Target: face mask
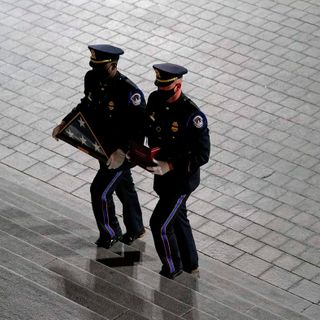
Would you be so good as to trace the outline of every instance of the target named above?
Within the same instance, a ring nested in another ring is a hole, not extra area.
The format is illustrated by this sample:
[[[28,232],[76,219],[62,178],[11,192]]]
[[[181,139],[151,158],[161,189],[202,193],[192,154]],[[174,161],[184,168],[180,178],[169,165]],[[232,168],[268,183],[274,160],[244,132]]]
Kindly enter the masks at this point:
[[[102,77],[107,80],[110,78],[111,78],[111,70],[112,66],[110,66],[107,68],[106,69],[106,65],[102,64],[103,65],[95,65],[93,68],[93,70],[98,77]]]
[[[158,93],[161,99],[165,101],[166,101],[170,98],[175,94],[175,87],[169,90],[159,90],[158,88]]]
[[[100,76],[104,74],[105,70],[104,65],[102,65],[96,64],[98,65],[94,65],[92,68],[95,74],[96,74]]]

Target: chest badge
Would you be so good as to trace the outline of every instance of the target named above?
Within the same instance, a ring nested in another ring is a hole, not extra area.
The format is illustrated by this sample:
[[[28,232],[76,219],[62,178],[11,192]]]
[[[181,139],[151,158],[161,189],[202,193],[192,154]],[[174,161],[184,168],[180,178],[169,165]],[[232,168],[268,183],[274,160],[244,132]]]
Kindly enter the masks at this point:
[[[110,111],[114,110],[115,105],[113,101],[109,101],[108,104],[108,108]]]
[[[171,126],[171,131],[175,133],[176,132],[178,132],[179,128],[179,127],[177,122],[173,122]]]

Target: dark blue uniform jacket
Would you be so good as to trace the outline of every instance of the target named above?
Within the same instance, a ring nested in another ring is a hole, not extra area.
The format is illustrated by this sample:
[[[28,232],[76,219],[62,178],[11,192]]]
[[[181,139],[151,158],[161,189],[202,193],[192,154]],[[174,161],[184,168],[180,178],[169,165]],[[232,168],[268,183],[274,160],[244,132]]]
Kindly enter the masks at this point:
[[[148,143],[151,148],[156,147],[160,147],[160,152],[157,154],[156,159],[170,162],[173,166],[173,170],[162,176],[156,175],[154,181],[154,189],[158,194],[165,193],[172,193],[177,194],[186,193],[190,193],[200,184],[200,166],[208,162],[210,153],[210,140],[209,131],[207,125],[207,120],[205,116],[193,102],[183,94],[180,97],[176,102],[169,104],[161,101],[157,91],[155,91],[149,95],[146,112],[146,135],[148,139]]]
[[[143,134],[143,129],[145,106],[145,101],[144,96],[140,89],[131,81],[125,76],[118,72],[115,78],[110,82],[105,82],[93,71],[91,70],[86,73],[84,81],[84,90],[85,96],[74,110],[63,119],[67,123],[77,112],[81,111],[92,126],[95,133],[99,138],[107,154],[109,155],[119,148],[126,152],[128,151],[130,140],[139,140]]]

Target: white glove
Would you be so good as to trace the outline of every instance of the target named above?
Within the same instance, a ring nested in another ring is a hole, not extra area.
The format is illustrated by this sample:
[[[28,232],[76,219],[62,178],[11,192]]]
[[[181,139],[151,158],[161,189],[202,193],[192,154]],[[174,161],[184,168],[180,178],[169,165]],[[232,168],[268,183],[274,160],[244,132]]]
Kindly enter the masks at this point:
[[[56,139],[57,141],[59,140],[56,136],[61,130],[62,128],[65,124],[65,122],[61,122],[60,124],[53,129],[52,133],[52,137]]]
[[[112,153],[108,159],[107,163],[108,169],[116,169],[120,167],[123,163],[125,159],[126,155],[125,154],[121,149],[118,149]]]
[[[157,160],[153,159],[153,162],[157,164],[157,166],[147,167],[146,169],[152,173],[156,175],[164,175],[172,169],[172,168],[168,162],[164,161]]]

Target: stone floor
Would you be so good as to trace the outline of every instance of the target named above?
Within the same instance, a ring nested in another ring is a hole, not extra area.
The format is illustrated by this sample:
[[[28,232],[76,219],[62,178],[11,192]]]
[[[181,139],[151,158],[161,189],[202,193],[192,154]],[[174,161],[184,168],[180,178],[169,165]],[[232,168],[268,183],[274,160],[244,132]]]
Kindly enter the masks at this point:
[[[147,96],[154,89],[152,63],[167,61],[184,65],[190,72],[185,76],[184,90],[207,115],[211,132],[212,144],[211,161],[202,169],[202,184],[189,200],[190,215],[199,251],[208,256],[304,299],[314,305],[307,311],[312,316],[320,313],[320,100],[320,3],[316,0],[206,0],[192,1],[144,0],[104,1],[0,0],[0,158],[1,168],[9,167],[20,173],[22,178],[29,177],[58,189],[68,197],[74,196],[89,206],[89,187],[97,166],[97,161],[66,144],[51,138],[51,130],[82,97],[84,73],[88,70],[88,43],[110,43],[123,48],[125,52],[119,63],[119,69],[139,85]],[[134,176],[145,217],[145,226],[157,199],[152,191],[152,176],[139,168],[134,168]]]

